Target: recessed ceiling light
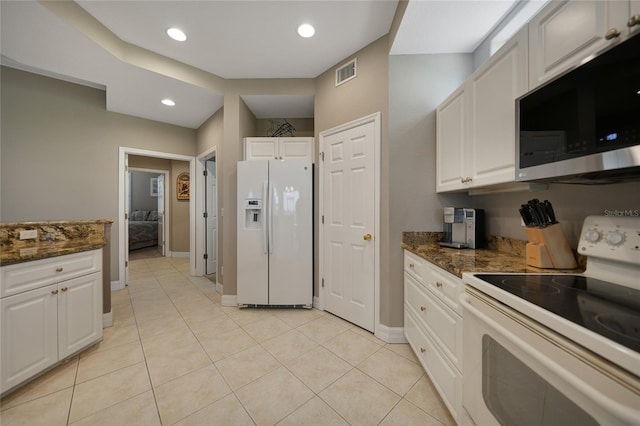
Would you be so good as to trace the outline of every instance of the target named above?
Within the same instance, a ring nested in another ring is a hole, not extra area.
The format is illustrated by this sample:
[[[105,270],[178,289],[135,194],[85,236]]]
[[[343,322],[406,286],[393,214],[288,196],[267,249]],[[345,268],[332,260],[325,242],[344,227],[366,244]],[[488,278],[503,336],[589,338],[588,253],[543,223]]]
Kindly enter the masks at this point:
[[[309,24],[303,24],[298,27],[297,31],[300,36],[304,38],[309,38],[311,37],[315,34],[315,30],[313,26]]]
[[[168,98],[161,100],[161,102],[163,105],[170,106],[174,106],[177,104],[174,101]]]
[[[174,27],[172,28],[167,29],[167,32],[168,36],[177,41],[185,41],[187,38],[184,32],[177,28]]]

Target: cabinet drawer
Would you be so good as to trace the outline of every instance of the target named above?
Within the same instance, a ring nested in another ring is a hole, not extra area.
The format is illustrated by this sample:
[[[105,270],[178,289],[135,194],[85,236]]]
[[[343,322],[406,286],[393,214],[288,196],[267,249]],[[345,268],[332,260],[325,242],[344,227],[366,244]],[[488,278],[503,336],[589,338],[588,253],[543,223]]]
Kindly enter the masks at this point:
[[[463,313],[463,309],[459,302],[458,298],[461,293],[464,292],[464,286],[461,279],[435,266],[430,266],[428,278],[425,283],[428,288],[441,300],[455,312],[462,317]]]
[[[102,249],[83,252],[40,260],[5,266],[0,269],[1,278],[0,293],[0,298],[20,293],[54,283],[100,271],[102,267]]]
[[[437,342],[450,361],[462,372],[462,319],[443,303],[434,296],[425,290],[421,289],[421,285],[416,283],[408,274],[405,274],[405,298],[406,302],[405,309],[410,308],[425,329]]]
[[[462,375],[447,361],[445,356],[440,352],[437,346],[420,327],[418,322],[409,309],[405,309],[404,322],[406,338],[420,361],[450,412],[455,421],[460,419],[459,413],[461,408],[462,382]]]
[[[404,270],[410,274],[414,278],[419,282],[423,284],[425,277],[425,273],[428,273],[428,268],[425,260],[421,258],[406,250],[405,249],[404,264]]]

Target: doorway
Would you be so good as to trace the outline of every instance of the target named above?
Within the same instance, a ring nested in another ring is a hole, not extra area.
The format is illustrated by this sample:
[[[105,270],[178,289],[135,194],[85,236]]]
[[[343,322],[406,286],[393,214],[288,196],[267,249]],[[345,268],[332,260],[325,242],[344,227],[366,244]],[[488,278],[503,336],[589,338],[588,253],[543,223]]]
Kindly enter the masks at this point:
[[[164,184],[169,181],[169,171],[128,167],[128,182],[127,186],[128,206],[127,212],[129,220],[127,245],[129,252],[129,260],[165,256],[169,241],[168,223],[170,223],[169,212],[165,205],[165,200],[169,198],[170,187]]]
[[[218,167],[217,148],[214,146],[197,157],[196,166],[196,175],[198,176],[196,188],[196,216],[203,218],[196,221],[196,248],[198,255],[195,264],[197,274],[205,276],[216,284],[216,291],[221,295],[223,290],[221,277],[218,271],[221,265],[221,260],[219,254],[219,227],[221,226],[218,208]]]
[[[112,290],[123,289],[128,280],[128,224],[129,220],[127,212],[129,208],[128,203],[127,189],[128,175],[128,161],[130,155],[160,159],[183,161],[188,163],[189,175],[193,176],[195,172],[195,157],[133,148],[119,147],[118,176],[119,176],[118,189],[118,280],[112,283]],[[188,206],[189,230],[189,250],[188,255],[190,258],[189,266],[189,274],[196,276],[196,266],[194,261],[196,252],[195,217],[195,197],[189,195]],[[169,182],[166,186],[170,186]]]
[[[321,308],[349,321],[369,331],[377,333],[379,326],[379,310],[380,288],[379,281],[380,187],[380,114],[376,113],[320,133],[320,147],[321,155],[319,184],[320,188],[320,286],[319,291]]]

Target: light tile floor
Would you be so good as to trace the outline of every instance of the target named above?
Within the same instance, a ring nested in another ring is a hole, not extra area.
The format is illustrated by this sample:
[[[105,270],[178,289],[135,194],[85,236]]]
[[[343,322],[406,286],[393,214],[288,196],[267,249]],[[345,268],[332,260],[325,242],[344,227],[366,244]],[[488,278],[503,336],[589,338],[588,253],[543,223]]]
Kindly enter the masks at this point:
[[[222,306],[214,284],[205,278],[188,276],[188,259],[147,258],[131,261],[129,286],[112,294],[114,326],[104,329],[103,341],[2,399],[0,421],[1,425],[183,425],[451,425],[455,423],[407,344],[387,344],[365,331],[333,315],[317,310],[243,309]]]

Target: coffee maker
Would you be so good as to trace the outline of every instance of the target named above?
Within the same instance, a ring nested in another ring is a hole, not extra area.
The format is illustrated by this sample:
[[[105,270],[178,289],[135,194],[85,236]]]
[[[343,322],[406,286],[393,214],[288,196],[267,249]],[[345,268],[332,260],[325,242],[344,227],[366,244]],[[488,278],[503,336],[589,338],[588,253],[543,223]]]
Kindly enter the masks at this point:
[[[486,240],[484,224],[484,210],[479,209],[444,207],[444,232],[443,241],[439,243],[441,246],[461,249],[462,248],[482,248],[486,246]]]

